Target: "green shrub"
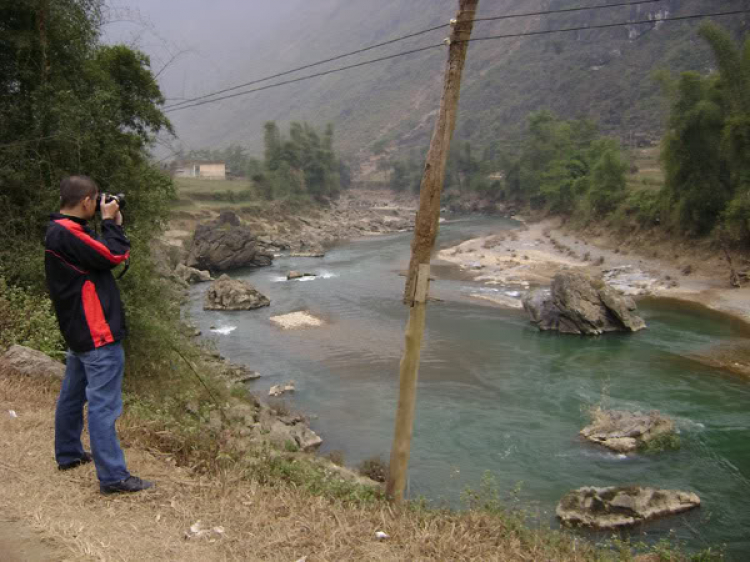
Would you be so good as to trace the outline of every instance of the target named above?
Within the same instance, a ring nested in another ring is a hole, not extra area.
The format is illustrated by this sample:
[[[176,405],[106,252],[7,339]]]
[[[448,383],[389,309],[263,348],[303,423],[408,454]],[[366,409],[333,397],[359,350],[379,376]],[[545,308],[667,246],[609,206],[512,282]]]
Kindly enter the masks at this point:
[[[722,222],[725,231],[731,240],[737,242],[743,242],[750,241],[750,193],[745,192],[734,197],[727,207]]]
[[[62,358],[64,354],[65,345],[61,335],[51,303],[48,297],[31,293],[22,289],[10,285],[0,276],[0,351],[4,351],[12,345],[18,344],[33,348],[55,357]]]
[[[661,198],[658,192],[647,190],[635,190],[630,192],[615,212],[613,219],[617,224],[624,224],[630,219],[634,219],[640,226],[652,226],[658,224],[660,220]]]
[[[671,450],[679,449],[681,445],[681,441],[679,435],[673,431],[662,434],[649,441],[644,443],[640,450],[643,453],[656,453]]]

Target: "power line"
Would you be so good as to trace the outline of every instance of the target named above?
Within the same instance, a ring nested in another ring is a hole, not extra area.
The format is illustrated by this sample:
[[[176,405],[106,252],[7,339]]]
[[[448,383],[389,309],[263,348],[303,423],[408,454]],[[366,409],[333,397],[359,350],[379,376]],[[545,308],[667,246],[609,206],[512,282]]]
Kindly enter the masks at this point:
[[[437,26],[396,38],[360,49],[333,57],[302,66],[262,78],[193,98],[165,107],[165,109],[171,109],[184,104],[190,103],[224,93],[294,73],[303,70],[338,60],[391,44],[415,37],[444,28],[449,27],[449,23]]]
[[[715,17],[744,14],[750,13],[750,9],[732,11],[669,17],[656,20],[652,19],[585,26],[509,34],[471,38],[468,42],[514,38],[544,35],[555,33],[611,28],[632,25],[653,24],[663,22],[683,21],[711,17]],[[166,107],[163,112],[167,113],[195,107],[241,96],[319,77],[400,57],[444,46],[444,43],[439,43],[366,61],[273,84],[216,98],[208,99],[187,105]]]
[[[408,39],[423,35],[430,32],[449,27],[450,23],[433,27],[412,33],[360,49],[315,62],[279,73],[227,88],[193,98],[183,100],[171,105],[165,106],[165,110],[171,109],[215,96],[221,94],[284,76],[331,62],[359,54]],[[612,4],[541,11],[482,18],[476,18],[474,22],[495,21],[527,17],[577,12],[591,10],[596,10],[639,5],[659,2],[664,0],[634,0],[636,1],[622,2]]]
[[[681,16],[677,16],[669,18],[653,19],[587,26],[574,27],[561,29],[536,31],[522,33],[470,38],[467,42],[481,41],[486,40],[512,38],[541,35],[560,32],[580,31],[585,30],[602,29],[630,25],[653,24],[664,22],[682,21],[702,18],[707,17],[715,17],[750,13],[750,9],[732,11]]]
[[[261,87],[216,98],[209,99],[188,105],[184,105],[176,107],[165,108],[164,112],[168,113],[228,99],[285,85],[331,74],[387,60],[420,52],[439,47],[443,47],[444,43],[439,43],[415,49],[354,64],[293,79]]]
[[[633,6],[664,1],[665,0],[635,0],[637,1],[622,2],[611,4],[583,7],[577,7],[543,11],[523,13],[481,18],[475,18],[473,22],[496,21],[516,18],[569,13],[584,11],[592,11],[611,8]]]

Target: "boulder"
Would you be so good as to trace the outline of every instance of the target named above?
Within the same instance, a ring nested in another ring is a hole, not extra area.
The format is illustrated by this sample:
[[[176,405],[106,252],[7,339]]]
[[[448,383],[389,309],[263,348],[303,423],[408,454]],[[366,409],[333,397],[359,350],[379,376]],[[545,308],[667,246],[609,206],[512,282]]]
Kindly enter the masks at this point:
[[[268,250],[247,227],[233,225],[231,220],[223,222],[217,222],[198,225],[194,233],[193,242],[187,261],[187,266],[201,270],[218,271],[226,271],[239,268],[268,266],[272,264],[273,255]]]
[[[675,433],[674,422],[655,411],[647,413],[596,409],[592,414],[592,423],[579,433],[587,439],[621,453],[629,453],[645,446],[659,436]]]
[[[305,272],[301,272],[293,270],[293,271],[288,272],[287,276],[287,280],[302,279],[300,278],[307,277],[317,277],[317,274],[313,273]]]
[[[250,284],[242,280],[231,279],[228,275],[224,274],[211,284],[206,294],[203,310],[250,310],[270,305],[270,300],[259,292]]]
[[[218,220],[217,219],[218,224],[228,224],[232,226],[241,226],[241,221],[237,215],[233,211],[229,210],[224,210],[220,212]]]
[[[269,392],[269,396],[277,397],[285,393],[295,391],[295,387],[294,382],[290,382],[284,385],[274,385],[270,388]]]
[[[268,437],[270,441],[281,447],[285,447],[289,443],[296,445],[301,451],[310,451],[316,448],[322,444],[322,439],[303,422],[296,423],[292,425],[288,425],[282,421],[277,419],[270,425]]]
[[[302,416],[289,414],[285,415],[279,415],[266,405],[261,403],[256,417],[258,421],[260,433],[263,439],[268,441],[279,447],[285,448],[291,443],[303,451],[311,451],[320,445],[323,440],[315,432],[311,430]]]
[[[523,306],[533,323],[541,330],[554,330],[571,334],[596,335],[613,331],[637,331],[645,328],[646,324],[641,317],[636,314],[637,307],[632,299],[621,295],[602,281],[593,279],[584,273],[573,271],[565,271],[555,275],[550,291],[539,289],[527,294],[523,300]]]
[[[638,524],[659,517],[680,513],[700,506],[700,499],[695,493],[673,490],[660,490],[648,487],[632,486],[598,488],[594,487],[583,487],[568,493],[559,503],[556,509],[556,514],[564,524],[572,526],[584,526],[599,529],[611,529]]]
[[[262,376],[257,372],[244,365],[237,364],[233,364],[229,361],[225,361],[225,367],[224,374],[233,383],[239,384],[259,379]]]
[[[65,366],[42,352],[26,347],[18,345],[13,345],[0,359],[0,374],[7,375],[27,376],[62,379],[65,373]]]
[[[175,274],[181,279],[189,284],[193,284],[212,281],[212,278],[210,272],[196,269],[180,263],[175,269]]]

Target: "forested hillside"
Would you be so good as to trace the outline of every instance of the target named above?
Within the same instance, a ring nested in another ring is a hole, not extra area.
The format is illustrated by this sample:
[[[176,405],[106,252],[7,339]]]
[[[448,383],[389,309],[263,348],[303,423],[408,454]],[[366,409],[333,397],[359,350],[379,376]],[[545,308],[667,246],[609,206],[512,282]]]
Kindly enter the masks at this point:
[[[666,104],[652,73],[656,70],[711,72],[713,63],[707,45],[698,38],[696,21],[655,23],[659,18],[746,8],[745,0],[666,0],[627,7],[477,23],[473,37],[520,33],[627,21],[656,20],[650,24],[476,42],[470,47],[456,135],[481,147],[498,142],[514,145],[531,111],[548,108],[563,118],[589,118],[600,124],[602,131],[628,140],[659,137],[663,131]],[[260,155],[262,148],[262,122],[275,119],[284,128],[289,121],[307,121],[320,128],[330,121],[336,128],[339,148],[350,155],[368,156],[372,152],[395,145],[416,146],[427,144],[440,93],[445,50],[434,49],[376,64],[188,110],[168,113],[189,148],[241,143]],[[204,84],[204,93],[444,23],[454,16],[455,0],[386,0],[376,3],[365,0],[326,0],[313,3],[300,2],[285,6],[284,25],[273,34],[249,36],[247,52],[222,84]],[[487,0],[481,3],[479,17],[602,4],[575,0]],[[447,34],[443,29],[305,72],[312,73],[441,42]],[[750,28],[748,16],[715,18],[738,39]]]

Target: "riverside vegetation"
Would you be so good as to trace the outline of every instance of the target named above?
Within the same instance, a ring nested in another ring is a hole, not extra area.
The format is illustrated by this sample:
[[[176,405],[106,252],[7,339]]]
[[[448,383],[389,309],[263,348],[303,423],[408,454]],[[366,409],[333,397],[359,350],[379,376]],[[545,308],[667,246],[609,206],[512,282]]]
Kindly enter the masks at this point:
[[[22,342],[59,358],[64,349],[45,289],[40,249],[48,211],[57,209],[57,186],[62,176],[84,172],[92,176],[104,191],[126,191],[129,198],[126,226],[133,243],[133,265],[121,283],[131,334],[126,341],[127,355],[123,436],[136,458],[167,456],[175,466],[161,474],[171,497],[110,506],[145,531],[161,518],[159,501],[171,506],[184,505],[198,513],[230,503],[240,522],[255,523],[258,534],[206,546],[201,559],[265,552],[270,559],[308,548],[310,554],[341,556],[357,551],[364,559],[433,558],[440,559],[597,560],[633,558],[629,545],[614,552],[582,542],[572,535],[526,526],[526,516],[508,509],[497,490],[490,487],[472,494],[468,512],[448,512],[415,501],[399,511],[389,507],[376,489],[340,478],[313,458],[289,451],[239,449],[211,422],[227,403],[246,400],[245,394],[229,390],[201,349],[185,337],[173,285],[160,275],[148,243],[163,230],[175,192],[171,180],[150,163],[147,152],[158,132],[173,130],[160,108],[164,101],[146,56],[130,47],[102,43],[103,4],[97,0],[41,0],[25,3],[0,0],[3,16],[0,22],[0,112],[5,126],[0,131],[0,206],[4,219],[0,245],[0,348]],[[8,438],[3,462],[29,463],[8,474],[6,512],[24,514],[28,480],[14,480],[19,470],[34,481],[31,492],[49,488],[49,475],[34,479],[48,461],[50,417],[57,387],[55,382],[0,379],[2,401],[24,406],[27,417],[23,426],[2,425]],[[138,549],[126,524],[85,545],[47,515],[39,517],[49,534],[67,538],[77,555],[102,550],[102,542],[110,542],[125,557]],[[335,196],[337,164],[327,147],[328,132],[318,147],[328,166],[299,164],[313,199]],[[311,538],[289,532],[285,545],[264,544],[263,520],[273,520],[288,530],[298,523],[278,515],[295,510],[326,534]],[[275,174],[300,176],[284,157],[272,150],[261,173],[268,179],[266,193],[276,197]],[[75,496],[83,512],[97,509],[83,492],[61,480],[62,495]],[[373,530],[382,524],[393,528],[393,542],[371,547]],[[255,519],[243,519],[245,497],[257,502]],[[144,536],[154,555],[169,538]],[[180,488],[168,483],[173,473],[194,485]],[[48,513],[70,518],[68,502],[63,511],[50,508]],[[301,125],[302,135],[315,146],[313,131]],[[272,127],[268,127],[272,149],[281,147]],[[665,559],[683,559],[687,556],[662,549]],[[194,369],[202,370],[204,387],[196,381]],[[339,526],[315,524],[321,518]],[[335,538],[343,527],[346,539]]]
[[[561,118],[546,110],[529,115],[526,138],[516,154],[489,143],[480,152],[468,141],[453,144],[446,172],[444,201],[447,205],[460,196],[474,196],[512,208],[523,208],[532,212],[562,215],[581,227],[598,221],[615,230],[652,229],[657,227],[680,236],[690,237],[711,235],[736,244],[746,244],[750,239],[750,38],[738,46],[727,31],[712,23],[701,26],[699,33],[713,54],[717,71],[707,76],[694,72],[685,72],[676,77],[663,70],[655,74],[654,80],[660,83],[669,105],[667,129],[662,141],[661,160],[665,173],[663,183],[643,175],[635,185],[628,185],[628,173],[639,171],[616,139],[599,135],[597,124],[587,119],[573,120]],[[381,166],[389,170],[391,187],[397,191],[418,190],[421,167],[416,155]]]

